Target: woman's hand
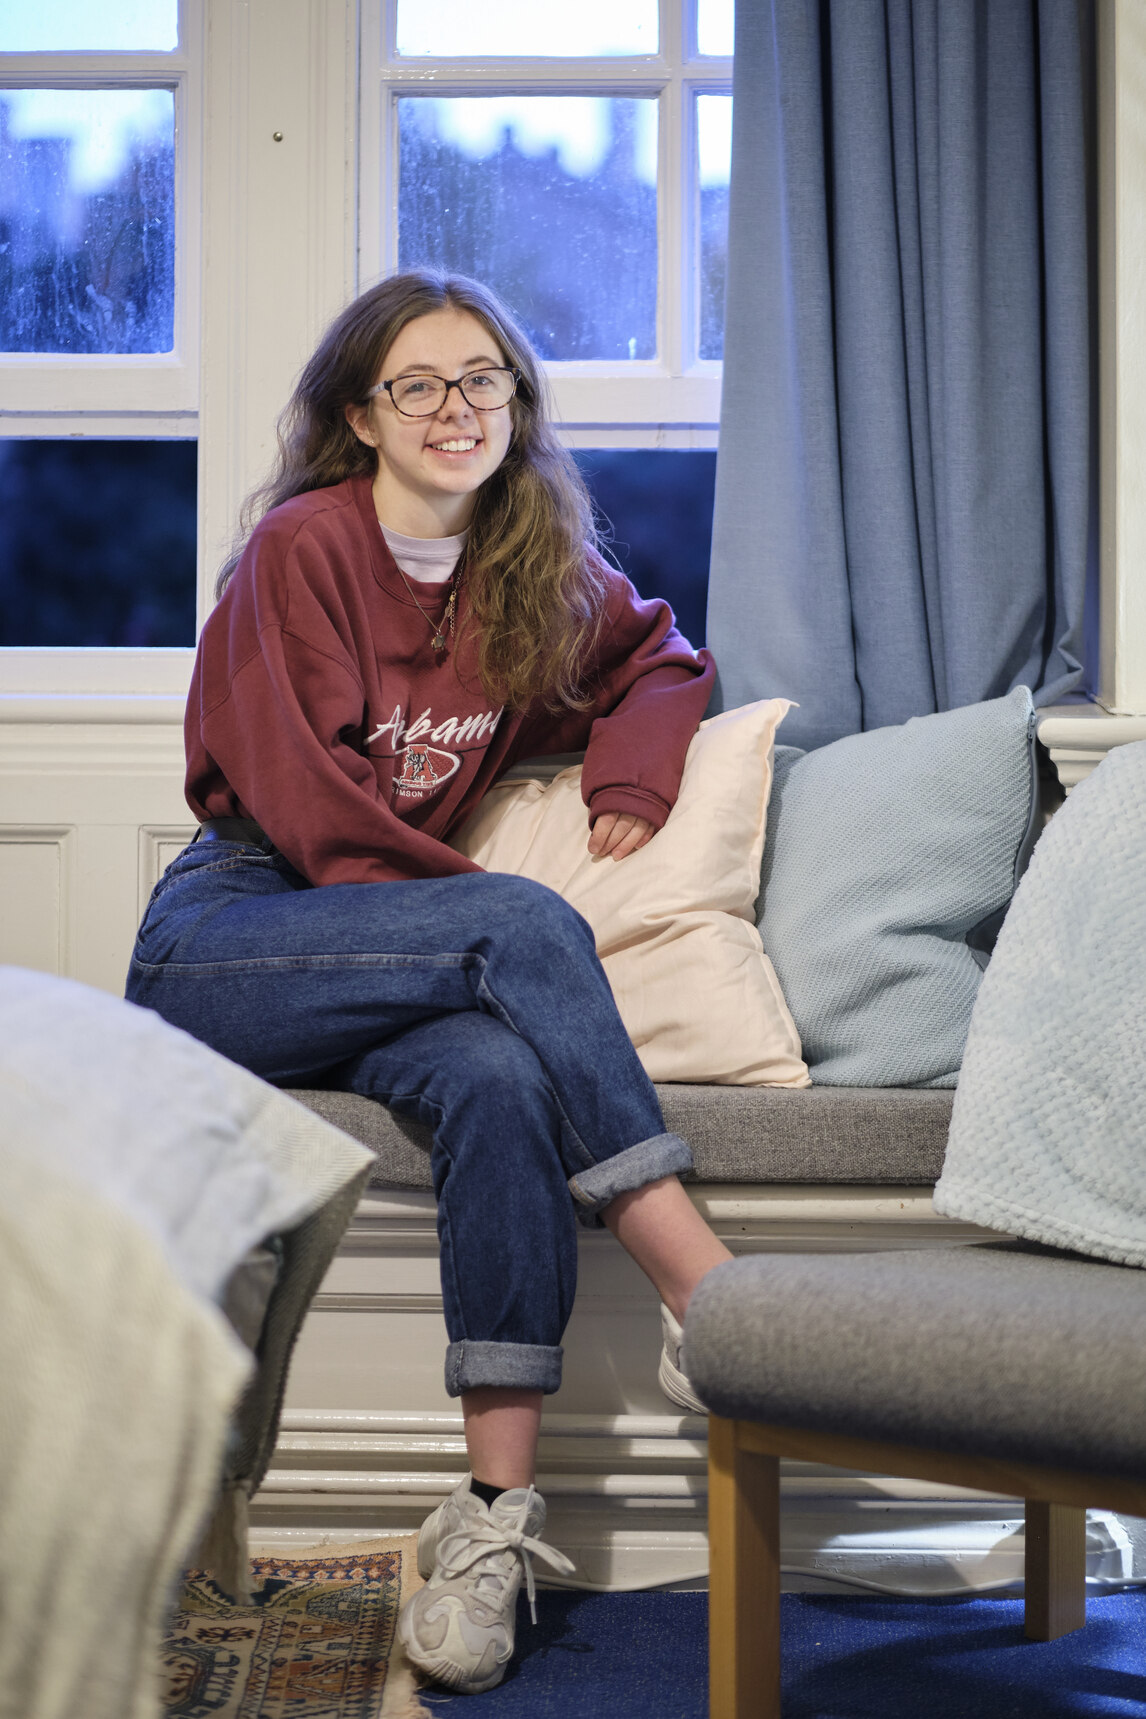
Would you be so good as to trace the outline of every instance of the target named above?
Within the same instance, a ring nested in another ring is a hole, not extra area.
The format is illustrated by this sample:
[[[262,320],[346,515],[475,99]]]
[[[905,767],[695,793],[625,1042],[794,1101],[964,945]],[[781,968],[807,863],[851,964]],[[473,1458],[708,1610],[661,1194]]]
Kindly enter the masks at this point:
[[[656,832],[655,826],[645,819],[636,815],[615,812],[603,814],[595,820],[587,846],[592,856],[602,858],[609,855],[618,861],[645,845]]]

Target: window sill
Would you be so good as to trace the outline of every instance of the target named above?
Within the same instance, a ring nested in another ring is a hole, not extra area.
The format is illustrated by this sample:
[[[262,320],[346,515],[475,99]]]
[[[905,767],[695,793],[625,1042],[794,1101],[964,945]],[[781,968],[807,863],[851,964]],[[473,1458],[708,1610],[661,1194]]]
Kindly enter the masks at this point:
[[[194,648],[8,647],[0,650],[0,722],[45,723],[73,722],[136,723],[181,721],[195,658]]]
[[[1068,792],[1093,771],[1109,751],[1118,746],[1146,739],[1146,715],[1111,715],[1099,705],[1060,705],[1047,707],[1039,712],[1038,737],[1047,748],[1064,789]]]
[[[0,724],[182,724],[185,707],[184,692],[99,690],[94,688],[71,692],[27,688],[0,693]],[[1113,716],[1097,706],[1064,705],[1048,707],[1039,713],[1038,735],[1048,748],[1063,785],[1068,791],[1092,771],[1111,748],[1146,739],[1146,716]]]
[[[76,693],[72,694],[14,692],[0,694],[0,724],[96,724],[139,725],[182,724],[186,700],[184,696],[155,693],[110,694],[106,693]]]

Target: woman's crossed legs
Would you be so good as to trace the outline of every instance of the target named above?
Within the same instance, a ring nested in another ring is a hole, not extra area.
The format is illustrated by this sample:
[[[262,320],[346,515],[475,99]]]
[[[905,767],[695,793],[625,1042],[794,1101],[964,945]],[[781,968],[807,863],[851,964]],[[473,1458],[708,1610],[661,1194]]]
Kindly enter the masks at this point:
[[[525,879],[484,873],[437,880],[311,888],[280,855],[236,844],[193,844],[161,880],[141,928],[127,994],[278,1085],[320,1082],[373,1097],[431,1124],[448,1348],[447,1390],[461,1398],[473,1474],[493,1490],[532,1488],[542,1395],[560,1385],[561,1338],[572,1305],[576,1274],[576,1220],[603,1220],[640,1265],[679,1320],[700,1277],[730,1256],[698,1215],[674,1174],[692,1163],[687,1146],[664,1128],[657,1100],[619,1017],[587,925],[557,895]]]
[[[587,924],[554,893],[528,880],[486,872],[436,880],[311,888],[281,856],[239,844],[195,843],[166,872],[143,918],[127,994],[247,1067],[282,1086],[317,1082],[363,1093],[424,1120],[434,1129],[433,1178],[439,1202],[450,1394],[486,1386],[555,1390],[560,1382],[560,1342],[575,1288],[575,1216],[589,1222],[619,1197],[670,1179],[692,1163],[687,1146],[664,1128],[656,1096],[622,1025]],[[691,1291],[693,1274],[641,1232],[642,1261],[676,1312]],[[693,1208],[679,1188],[672,1234],[678,1244]]]

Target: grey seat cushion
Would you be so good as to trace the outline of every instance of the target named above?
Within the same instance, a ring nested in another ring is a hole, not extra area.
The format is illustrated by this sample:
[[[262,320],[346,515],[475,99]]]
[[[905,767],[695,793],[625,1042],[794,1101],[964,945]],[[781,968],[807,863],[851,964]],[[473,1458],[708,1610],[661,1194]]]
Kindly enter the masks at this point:
[[[679,1084],[657,1086],[667,1128],[688,1141],[696,1161],[695,1180],[710,1182],[769,1182],[932,1184],[941,1171],[953,1094],[943,1090],[823,1087],[800,1090]],[[369,1099],[341,1091],[297,1090],[292,1095],[374,1151],[378,1160],[370,1185],[397,1188],[429,1188],[430,1130]]]
[[[719,1415],[929,1448],[1140,1477],[1146,1469],[1146,1272],[1017,1242],[999,1242],[941,1249],[852,1255],[758,1255],[720,1266],[702,1281],[690,1305],[685,1332],[685,1367],[701,1398]]]

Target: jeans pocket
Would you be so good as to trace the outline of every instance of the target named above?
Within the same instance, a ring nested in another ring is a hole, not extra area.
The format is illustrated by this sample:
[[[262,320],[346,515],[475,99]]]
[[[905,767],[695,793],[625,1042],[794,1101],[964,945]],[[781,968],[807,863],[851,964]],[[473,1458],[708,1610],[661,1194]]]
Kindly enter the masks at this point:
[[[276,849],[269,852],[252,844],[238,842],[196,841],[189,845],[169,864],[151,892],[137,935],[137,951],[141,941],[159,925],[167,914],[196,906],[207,906],[215,893],[216,880],[230,874],[242,873],[251,878],[261,878],[280,871],[284,862]]]
[[[201,876],[249,865],[258,868],[273,868],[279,856],[277,852],[248,842],[213,840],[206,842],[197,839],[183,849],[168,866],[157,883],[154,895],[182,877],[190,875]]]

